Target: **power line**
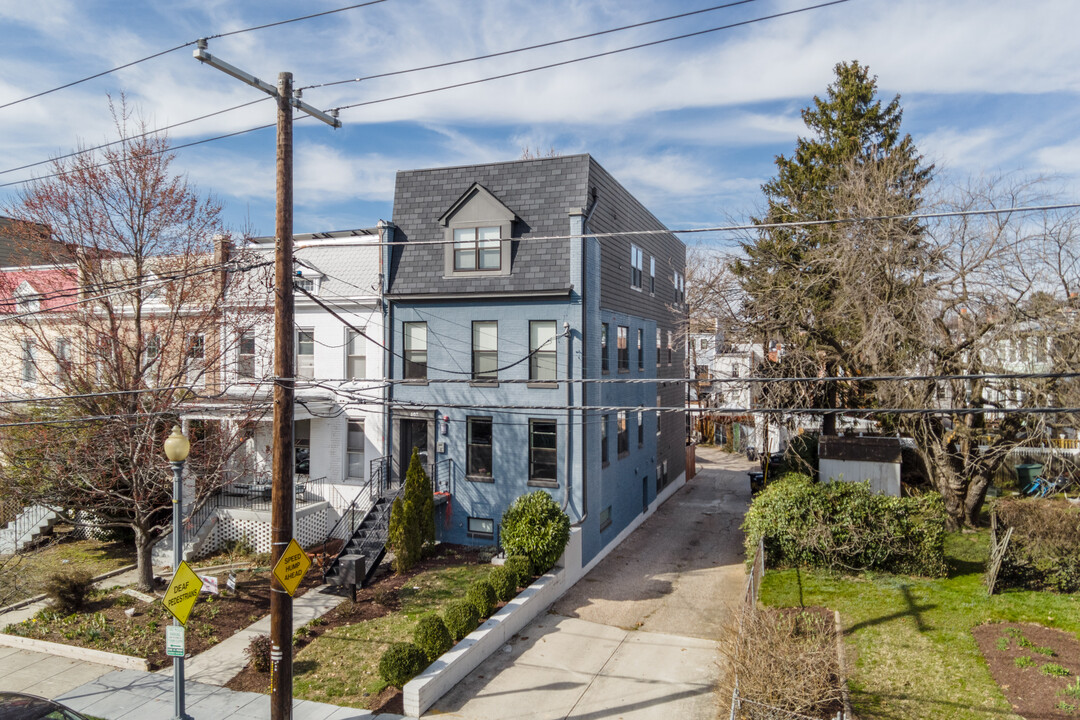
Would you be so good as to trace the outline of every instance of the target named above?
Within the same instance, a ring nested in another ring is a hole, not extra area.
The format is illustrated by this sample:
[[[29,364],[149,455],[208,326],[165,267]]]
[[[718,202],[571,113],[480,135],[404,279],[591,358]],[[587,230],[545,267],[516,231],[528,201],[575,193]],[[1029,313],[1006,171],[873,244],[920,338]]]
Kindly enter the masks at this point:
[[[354,78],[310,85],[299,88],[301,90],[315,89],[388,77],[447,67],[549,47],[585,39],[589,39],[623,31],[729,8],[750,3],[758,0],[738,0],[738,1],[623,26],[523,47],[466,58]]]
[[[517,76],[603,57],[726,30],[845,3],[852,0],[831,0],[827,2],[717,27],[616,49],[526,69],[420,91],[413,92],[385,98],[339,106],[333,109],[339,111],[434,93]]]
[[[833,0],[820,4],[709,29],[577,58],[518,71],[411,93],[341,106],[330,111],[347,109],[376,104],[463,87],[566,65],[633,50],[751,24],[848,2],[852,0]],[[275,126],[273,123],[231,133],[215,136],[198,141],[174,146],[168,149],[159,151],[175,150],[224,139]],[[59,176],[66,173],[56,173],[35,178],[31,178],[0,184],[1,188]],[[106,162],[92,167],[101,167],[110,163]]]
[[[328,82],[301,87],[297,90],[313,89],[400,75],[461,64],[543,48],[626,30],[732,7],[759,1],[757,0],[737,0],[739,1],[624,26],[559,40],[483,55],[424,66],[388,72],[346,80]],[[179,127],[240,109],[270,99],[267,97],[261,97],[255,100],[190,119],[174,123],[134,136],[138,138],[160,133]],[[126,141],[122,139],[51,158],[0,171],[0,175],[27,169],[88,152],[106,148]]]
[[[12,101],[0,105],[0,110],[99,78],[118,71],[171,53],[196,44],[199,38],[111,68],[65,84]],[[367,2],[298,17],[230,31],[209,36],[201,39],[214,39],[221,38],[315,18],[381,3],[387,0],[371,0]]]
[[[267,95],[251,101],[186,120],[174,123],[99,145],[74,151],[47,159],[0,171],[0,175],[27,169],[107,148],[119,144],[165,132],[171,129],[210,118],[250,106],[270,99]],[[38,179],[56,176],[50,175]]]
[[[350,323],[312,293],[301,287],[295,286],[295,290],[299,291],[328,312],[344,325],[384,350],[406,362],[410,362],[405,355],[392,350],[382,343],[369,336],[365,331]],[[566,332],[547,339],[536,348],[523,357],[507,365],[492,370],[487,372],[499,372],[507,370],[527,361],[544,349],[548,343],[566,336]],[[441,368],[433,368],[429,365],[425,366],[436,371],[450,374],[474,376],[473,370],[464,371]]]
[[[72,302],[53,306],[49,308],[26,312],[14,315],[0,316],[0,323],[7,321],[17,320],[38,315],[47,314],[59,309],[96,301],[131,292],[136,288],[125,288],[120,290],[85,298]],[[211,272],[220,272],[222,268],[220,264],[189,273],[177,278],[169,277],[156,282],[146,283],[138,287],[145,288],[150,288],[183,279]],[[273,264],[273,262],[268,261],[244,266],[236,267],[232,272],[242,272]]]

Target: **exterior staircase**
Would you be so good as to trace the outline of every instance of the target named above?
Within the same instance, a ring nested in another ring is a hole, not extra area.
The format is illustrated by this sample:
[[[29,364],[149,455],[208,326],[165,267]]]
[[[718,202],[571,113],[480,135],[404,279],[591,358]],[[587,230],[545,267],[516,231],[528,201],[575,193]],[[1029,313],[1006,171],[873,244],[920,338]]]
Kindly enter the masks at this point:
[[[401,491],[401,487],[384,492],[378,497],[347,539],[342,549],[327,565],[323,575],[325,583],[336,585],[350,585],[354,582],[361,587],[367,584],[385,555],[389,529],[389,521],[393,502]],[[342,558],[359,556],[363,558],[363,576],[354,578],[351,573],[343,564]]]
[[[60,515],[54,511],[39,505],[35,505],[23,509],[10,524],[0,529],[0,554],[14,554],[35,543],[43,536],[51,532],[53,527],[60,519]]]

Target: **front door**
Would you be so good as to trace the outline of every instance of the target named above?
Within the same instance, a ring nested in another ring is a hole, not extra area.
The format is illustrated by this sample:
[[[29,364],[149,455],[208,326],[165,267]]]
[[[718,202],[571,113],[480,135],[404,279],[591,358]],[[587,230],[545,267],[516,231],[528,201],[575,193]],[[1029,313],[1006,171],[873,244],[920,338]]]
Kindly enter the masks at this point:
[[[414,447],[418,450],[420,462],[426,472],[428,463],[428,421],[423,419],[401,419],[399,427],[400,431],[399,458],[399,479],[403,480],[407,472]]]

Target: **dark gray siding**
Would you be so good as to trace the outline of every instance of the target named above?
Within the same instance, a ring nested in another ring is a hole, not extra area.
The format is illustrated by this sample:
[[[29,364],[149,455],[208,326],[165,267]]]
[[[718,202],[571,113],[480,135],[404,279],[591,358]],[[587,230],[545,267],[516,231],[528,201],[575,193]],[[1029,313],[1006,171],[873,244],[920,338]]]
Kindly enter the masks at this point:
[[[673,279],[674,271],[685,275],[685,245],[594,160],[590,159],[590,195],[595,188],[597,205],[589,221],[589,230],[598,233],[658,229],[656,234],[600,238],[601,273],[600,290],[600,310],[627,313],[656,323],[662,334],[666,346],[668,332],[672,332],[674,349],[670,365],[664,348],[660,364],[655,367],[657,378],[684,378],[683,310],[674,306],[675,297]],[[668,461],[668,478],[673,481],[685,469],[685,418],[683,412],[665,412],[660,417],[661,441],[658,448],[658,463]],[[682,407],[685,403],[685,384],[674,382],[661,387],[661,405],[665,407]],[[631,288],[631,244],[644,252],[642,290]],[[655,292],[649,293],[649,260],[656,257]],[[656,338],[655,333],[646,337],[647,357],[654,361]]]
[[[473,166],[404,171],[397,173],[394,207],[395,238],[403,243],[394,248],[390,264],[390,294],[433,294],[475,292],[523,293],[564,289],[570,286],[569,240],[529,242],[530,237],[568,234],[568,210],[586,206],[590,159],[587,154]],[[511,272],[509,276],[478,275],[465,277],[443,277],[444,245],[408,245],[417,241],[443,241],[445,231],[438,219],[475,183],[482,185],[519,217],[513,228],[514,240],[511,251]]]

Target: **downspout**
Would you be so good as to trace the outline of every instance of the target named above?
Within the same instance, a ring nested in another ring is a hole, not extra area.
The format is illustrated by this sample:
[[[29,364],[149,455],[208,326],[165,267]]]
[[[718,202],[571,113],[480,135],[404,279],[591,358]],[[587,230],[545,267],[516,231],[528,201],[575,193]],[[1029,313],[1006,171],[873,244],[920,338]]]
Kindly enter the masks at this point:
[[[567,379],[565,383],[567,439],[565,457],[565,471],[564,496],[561,510],[565,512],[569,504],[572,479],[573,459],[571,432],[573,424],[572,405],[572,385],[571,381],[573,365],[572,354],[572,341],[569,322],[564,322],[563,326],[566,343],[567,371]]]
[[[390,302],[386,297],[389,287],[389,272],[392,249],[389,243],[393,242],[394,234],[394,224],[380,219],[378,226],[380,245],[379,251],[380,285],[380,302],[383,319],[382,329],[383,335],[383,378],[392,379],[391,362],[391,345],[393,337],[392,326],[393,318]],[[392,415],[390,402],[393,398],[394,384],[390,382],[385,390],[387,402],[383,406],[383,458],[389,458],[392,451]]]
[[[588,252],[586,238],[582,237],[581,242],[581,277],[580,288],[582,315],[582,340],[583,356],[581,376],[584,380],[587,356],[587,339],[586,326],[588,282],[586,281]],[[588,517],[587,487],[588,466],[585,461],[584,422],[583,424],[581,448],[582,464],[581,492],[582,498],[581,516],[572,526],[580,526]],[[568,433],[572,423],[572,412],[570,408],[572,404],[571,385],[572,374],[571,339],[568,324],[564,324],[567,337],[567,363],[568,373],[566,386],[567,420]],[[567,451],[567,480],[563,505],[564,512],[569,503],[572,468],[570,447]],[[598,196],[594,195],[591,206],[582,219],[580,234],[584,235],[587,229],[587,225],[598,205]],[[579,394],[583,408],[587,404],[585,396],[586,389],[585,382],[580,382]],[[584,419],[586,411],[582,409],[582,416]]]

